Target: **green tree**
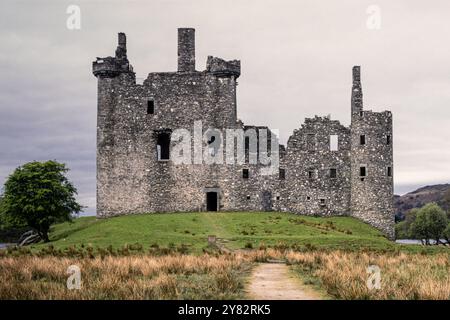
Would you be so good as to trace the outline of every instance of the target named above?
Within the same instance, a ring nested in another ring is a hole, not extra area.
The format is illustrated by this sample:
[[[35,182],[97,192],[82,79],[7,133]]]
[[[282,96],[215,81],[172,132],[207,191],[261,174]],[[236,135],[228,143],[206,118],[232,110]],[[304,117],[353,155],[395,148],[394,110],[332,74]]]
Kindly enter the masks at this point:
[[[5,230],[15,228],[20,228],[26,226],[26,223],[22,220],[10,215],[6,212],[4,203],[3,196],[0,196],[0,230]]]
[[[411,230],[410,228],[411,235],[418,239],[424,240],[427,245],[429,244],[429,240],[432,239],[436,240],[437,245],[438,244],[443,235],[443,232],[447,226],[448,222],[447,216],[443,210],[435,203],[428,203],[417,211],[415,220],[411,225]]]
[[[446,228],[443,232],[443,236],[444,238],[447,242],[447,244],[450,244],[450,223],[449,223]]]
[[[395,224],[395,231],[396,239],[406,239],[410,238],[409,234],[409,230],[406,225],[406,221],[402,221]]]
[[[6,218],[17,223],[25,223],[37,232],[45,242],[49,242],[48,233],[51,225],[58,222],[69,221],[72,219],[72,215],[82,211],[82,206],[76,202],[75,197],[77,190],[65,175],[68,170],[65,165],[54,161],[39,162],[35,161],[19,167],[9,176],[5,184],[2,205],[2,211]]]
[[[4,216],[3,211],[4,213],[3,206],[3,197],[4,196],[0,195],[0,229],[2,229],[4,225]]]
[[[395,228],[396,232],[396,238],[399,239],[403,239],[414,238],[410,231],[411,227],[411,224],[415,221],[418,210],[417,208],[414,208],[406,212],[404,220],[396,224]]]
[[[442,201],[443,207],[446,211],[447,209],[447,216],[449,220],[450,218],[450,187],[444,194]]]

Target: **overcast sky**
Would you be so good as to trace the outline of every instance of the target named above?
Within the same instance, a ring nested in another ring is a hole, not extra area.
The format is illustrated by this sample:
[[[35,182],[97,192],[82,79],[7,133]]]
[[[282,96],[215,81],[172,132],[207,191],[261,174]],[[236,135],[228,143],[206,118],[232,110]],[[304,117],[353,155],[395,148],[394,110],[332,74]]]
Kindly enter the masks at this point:
[[[15,1],[2,0],[0,4],[0,181],[1,185],[14,168],[28,161],[54,159],[67,163],[70,169],[70,177],[78,188],[81,203],[89,207],[86,211],[95,213],[96,79],[91,72],[91,63],[97,57],[113,55],[117,44],[117,32],[126,32],[128,39],[128,56],[139,78],[144,78],[149,72],[177,70],[177,27],[196,27],[196,70],[204,70],[207,55],[241,60],[242,70],[238,90],[238,115],[247,124],[266,125],[279,130],[284,143],[294,129],[300,127],[305,117],[330,114],[347,126],[350,120],[351,67],[361,65],[365,109],[377,111],[392,110],[394,119],[394,166],[395,192],[402,194],[424,185],[450,182],[450,4],[447,0],[427,2],[421,0],[369,1],[281,1],[242,0],[168,1]],[[73,4],[81,8],[81,30],[71,30],[66,27],[67,7]],[[381,11],[381,24],[379,29],[368,28],[367,21],[373,22],[373,11],[367,9],[375,4]]]

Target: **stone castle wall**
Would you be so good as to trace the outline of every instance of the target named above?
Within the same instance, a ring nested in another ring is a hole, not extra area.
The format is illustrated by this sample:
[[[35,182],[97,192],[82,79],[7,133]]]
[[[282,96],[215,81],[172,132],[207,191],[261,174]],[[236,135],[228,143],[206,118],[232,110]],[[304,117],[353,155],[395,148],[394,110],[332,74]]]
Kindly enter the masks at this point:
[[[350,210],[350,155],[351,151],[350,140],[350,130],[337,121],[326,118],[317,117],[312,119],[307,119],[300,129],[294,131],[288,142],[287,149],[287,157],[286,161],[289,173],[287,180],[290,203],[289,207],[294,212],[317,215],[346,215]],[[330,150],[330,138],[333,134],[337,136],[338,147],[336,151]],[[331,170],[335,170],[333,176]]]
[[[236,90],[240,69],[240,62],[236,60],[229,61],[209,56],[205,71],[195,71],[195,29],[179,29],[178,42],[178,72],[150,73],[142,85],[136,84],[135,74],[127,59],[125,34],[119,34],[119,43],[115,57],[98,58],[93,64],[93,71],[98,80],[97,179],[97,215],[101,217],[148,212],[206,211],[212,200],[207,200],[207,192],[217,193],[217,211],[287,211],[303,214],[328,216],[335,215],[352,215],[377,227],[389,236],[393,237],[392,120],[390,112],[377,113],[362,110],[362,93],[359,76],[359,67],[354,68],[352,95],[352,123],[349,128],[327,117],[310,118],[288,139],[287,148],[280,146],[280,168],[271,175],[261,174],[268,167],[260,163],[180,164],[163,158],[157,151],[165,136],[171,136],[170,153],[175,152],[178,141],[173,140],[173,131],[185,128],[191,137],[192,146],[190,150],[193,159],[198,155],[193,143],[201,139],[202,152],[209,152],[208,139],[197,138],[193,129],[200,124],[203,133],[212,128],[219,130],[210,134],[225,147],[229,138],[225,133],[227,129],[259,130],[268,128],[244,125],[237,117]],[[360,177],[361,164],[366,164],[368,175],[362,181]],[[367,136],[367,144],[363,146],[358,144],[361,133]],[[337,150],[330,150],[332,135],[338,141]],[[243,178],[243,170],[248,170],[248,178]],[[386,135],[390,136],[390,144],[386,144]],[[271,133],[268,142],[277,137]],[[391,176],[386,175],[389,165]],[[258,136],[258,146],[263,139]],[[225,151],[218,149],[216,155]]]

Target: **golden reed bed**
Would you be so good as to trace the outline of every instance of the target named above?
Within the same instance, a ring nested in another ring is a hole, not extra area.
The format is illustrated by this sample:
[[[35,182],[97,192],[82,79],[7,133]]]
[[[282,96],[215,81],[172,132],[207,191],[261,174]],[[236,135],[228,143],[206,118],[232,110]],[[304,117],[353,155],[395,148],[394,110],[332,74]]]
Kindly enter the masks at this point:
[[[113,256],[86,258],[39,257],[27,255],[16,257],[0,257],[0,299],[232,299],[245,298],[245,278],[249,273],[252,263],[266,261],[270,259],[285,259],[299,274],[315,277],[323,288],[333,297],[339,299],[450,299],[450,265],[449,254],[424,255],[399,253],[365,253],[334,251],[330,252],[315,251],[305,252],[283,251],[269,249],[227,254],[194,256],[177,254],[157,257],[145,255],[127,256]],[[80,290],[68,290],[66,284],[68,276],[67,269],[71,264],[80,267],[82,284]],[[376,289],[367,287],[367,267],[375,264],[380,269],[381,289]]]

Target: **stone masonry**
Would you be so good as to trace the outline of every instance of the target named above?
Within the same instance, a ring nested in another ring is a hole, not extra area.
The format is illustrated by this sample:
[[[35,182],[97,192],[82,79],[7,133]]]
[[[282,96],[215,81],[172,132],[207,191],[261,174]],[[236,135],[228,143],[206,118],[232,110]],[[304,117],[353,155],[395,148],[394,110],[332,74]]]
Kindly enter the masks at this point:
[[[250,162],[252,140],[245,138],[243,143],[237,142],[235,149],[243,147],[246,161],[233,163],[175,163],[172,158],[177,142],[174,133],[177,129],[185,129],[192,138],[192,146],[198,141],[202,147],[200,152],[222,157],[229,137],[223,133],[227,129],[242,129],[245,134],[255,132],[258,136],[256,158],[260,157],[261,141],[267,141],[269,153],[271,142],[277,140],[276,134],[267,128],[245,125],[237,118],[236,88],[240,70],[240,61],[208,57],[205,71],[195,71],[195,29],[181,27],[178,31],[178,71],[150,73],[142,84],[137,84],[135,74],[127,58],[126,35],[120,32],[115,57],[98,58],[93,63],[93,73],[98,79],[97,153],[97,217],[103,217],[139,213],[210,211],[286,211],[301,214],[323,216],[339,215],[356,217],[378,228],[390,238],[394,238],[392,116],[390,111],[376,112],[364,110],[359,66],[353,67],[353,82],[351,98],[351,126],[347,127],[327,117],[308,118],[290,137],[286,147],[279,145],[279,168],[273,174],[262,174],[268,165]],[[206,134],[200,138],[195,135],[195,126]],[[261,130],[267,129],[268,137],[261,136]],[[195,155],[200,151],[193,146],[190,151]],[[215,144],[219,146],[212,151],[211,146]]]

